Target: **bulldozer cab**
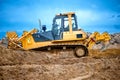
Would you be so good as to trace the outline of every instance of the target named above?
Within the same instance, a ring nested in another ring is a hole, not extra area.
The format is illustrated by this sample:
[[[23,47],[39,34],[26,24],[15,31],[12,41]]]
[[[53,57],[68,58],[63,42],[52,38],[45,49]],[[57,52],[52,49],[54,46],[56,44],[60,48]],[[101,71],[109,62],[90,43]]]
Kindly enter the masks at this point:
[[[52,29],[50,31],[46,31],[38,33],[32,34],[33,38],[35,42],[42,42],[56,40],[69,40],[73,39],[75,40],[79,38],[80,39],[84,38],[84,39],[86,38],[86,34],[82,31],[81,32],[78,28],[76,16],[74,12],[68,12],[70,13],[57,14],[53,19]]]
[[[78,27],[75,13],[71,12],[70,13],[60,14],[58,14],[54,17],[52,27],[52,33],[55,40],[58,40],[62,38],[63,36],[63,32],[68,32],[72,33],[72,31],[77,31],[78,29]]]

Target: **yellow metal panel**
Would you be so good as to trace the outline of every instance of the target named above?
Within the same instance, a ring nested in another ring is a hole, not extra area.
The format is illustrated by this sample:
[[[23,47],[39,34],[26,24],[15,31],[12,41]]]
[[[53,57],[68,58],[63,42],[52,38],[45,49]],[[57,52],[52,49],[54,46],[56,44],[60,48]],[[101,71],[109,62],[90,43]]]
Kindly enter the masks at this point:
[[[85,32],[80,30],[76,31],[74,31],[70,34],[69,32],[63,32],[63,40],[67,40],[76,39],[86,39],[87,36]],[[78,34],[82,34],[82,38],[77,38],[76,35]]]
[[[24,32],[23,36],[18,39],[18,41],[22,41],[22,39],[23,39],[29,35],[30,35],[37,32],[39,30],[36,29],[34,29],[29,32]]]
[[[68,14],[68,18],[69,24],[69,33],[72,34],[72,21],[71,14]]]
[[[41,47],[46,46],[52,43],[50,41],[40,42],[34,42],[34,40],[32,36],[33,35],[29,35],[27,36],[23,39],[22,40],[22,45],[25,50],[27,50]]]

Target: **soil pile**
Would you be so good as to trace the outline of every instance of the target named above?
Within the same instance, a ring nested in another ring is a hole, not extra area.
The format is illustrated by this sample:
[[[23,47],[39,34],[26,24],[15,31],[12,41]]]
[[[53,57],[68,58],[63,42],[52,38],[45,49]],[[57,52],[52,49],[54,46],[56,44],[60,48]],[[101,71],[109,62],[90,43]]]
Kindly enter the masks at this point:
[[[7,49],[6,47],[0,46],[0,80],[116,80],[120,79],[120,48],[118,49],[110,49],[106,50],[103,52],[101,52],[97,50],[90,50],[89,56],[80,58],[76,58],[73,54],[74,53],[72,50],[64,51],[57,51],[59,50],[49,52],[31,51],[24,51]]]

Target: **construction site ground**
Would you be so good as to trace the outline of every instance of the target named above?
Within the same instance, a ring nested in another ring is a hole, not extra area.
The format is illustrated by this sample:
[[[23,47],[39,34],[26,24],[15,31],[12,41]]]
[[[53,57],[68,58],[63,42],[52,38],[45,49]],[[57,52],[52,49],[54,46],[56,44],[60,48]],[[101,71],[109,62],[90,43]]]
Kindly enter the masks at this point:
[[[104,51],[103,52],[96,49],[97,50],[89,50],[89,55],[85,57],[79,58],[75,57],[74,55],[74,51],[72,50],[66,50],[68,51],[62,50],[46,51],[28,51],[16,50],[8,49],[5,47],[1,45],[0,46],[0,80],[119,80],[120,78],[120,49],[119,45],[117,48],[110,48]]]

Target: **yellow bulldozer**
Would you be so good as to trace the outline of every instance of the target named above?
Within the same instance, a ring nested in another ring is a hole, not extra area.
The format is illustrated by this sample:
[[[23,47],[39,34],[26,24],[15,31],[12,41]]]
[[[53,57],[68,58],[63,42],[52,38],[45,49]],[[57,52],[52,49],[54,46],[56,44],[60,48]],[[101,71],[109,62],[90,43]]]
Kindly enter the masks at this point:
[[[31,30],[30,32],[24,31],[21,37],[17,37],[19,36],[15,33],[17,32],[7,32],[8,44],[8,48],[12,48],[15,49],[20,48],[24,50],[46,50],[61,49],[65,49],[63,50],[69,49],[73,49],[77,57],[80,57],[88,55],[88,49],[92,48],[97,42],[103,42],[105,44],[109,43],[110,39],[111,39],[109,34],[106,32],[105,32],[101,34],[99,32],[95,32],[89,36],[88,36],[86,32],[85,33],[82,29],[78,29],[77,19],[75,13],[73,12],[70,12],[66,13],[61,13],[56,15],[53,19],[52,29],[48,31],[46,31],[46,26],[44,25],[42,26],[40,31],[39,31],[36,29]]]

